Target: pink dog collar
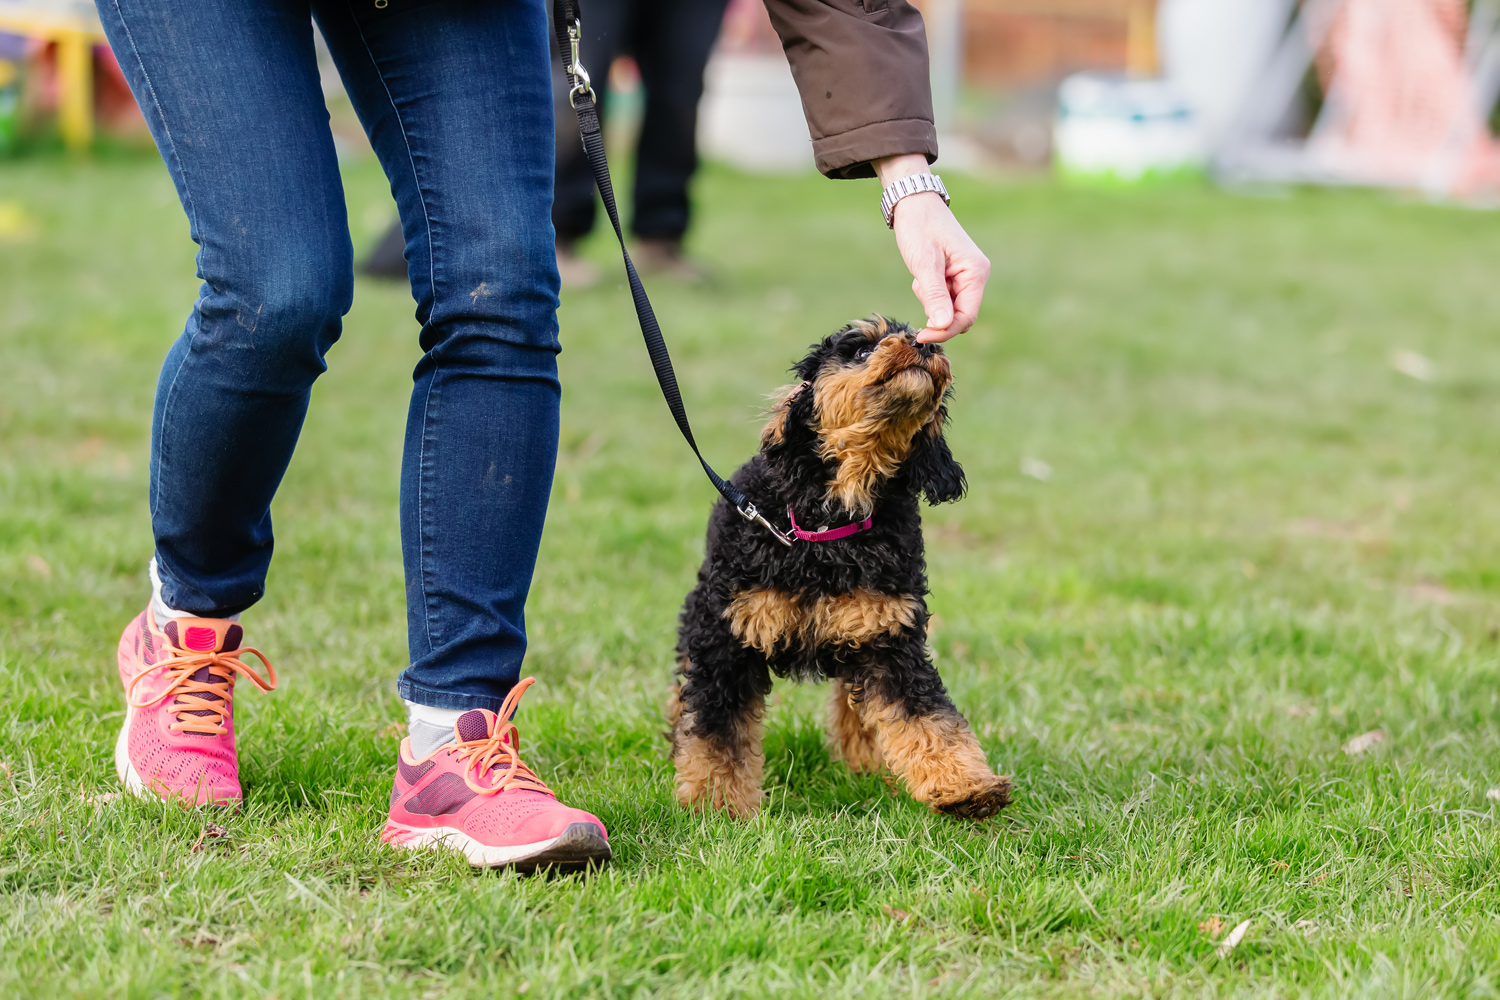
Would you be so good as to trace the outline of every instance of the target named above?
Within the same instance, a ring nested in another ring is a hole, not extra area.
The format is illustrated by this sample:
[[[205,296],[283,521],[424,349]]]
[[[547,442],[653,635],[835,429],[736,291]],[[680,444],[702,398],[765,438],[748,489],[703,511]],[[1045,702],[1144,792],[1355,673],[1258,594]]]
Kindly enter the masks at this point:
[[[848,524],[840,527],[822,531],[806,531],[798,526],[791,507],[789,505],[788,514],[792,529],[792,534],[798,539],[804,541],[828,541],[842,539],[870,529],[873,523],[873,515],[861,522]]]

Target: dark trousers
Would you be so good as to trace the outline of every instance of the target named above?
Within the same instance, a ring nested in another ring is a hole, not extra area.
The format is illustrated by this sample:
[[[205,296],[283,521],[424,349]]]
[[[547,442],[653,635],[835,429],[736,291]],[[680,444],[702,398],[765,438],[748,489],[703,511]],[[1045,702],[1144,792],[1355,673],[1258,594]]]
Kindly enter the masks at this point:
[[[697,107],[703,88],[703,73],[728,0],[587,0],[583,5],[582,61],[594,77],[596,91],[604,101],[608,68],[621,54],[633,55],[640,67],[646,100],[636,159],[631,230],[641,238],[680,238],[687,229],[689,218],[688,185],[697,165],[695,142]],[[575,239],[586,235],[594,226],[596,207],[593,178],[577,134],[576,121],[561,86],[558,119],[559,142],[553,220],[559,239]]]

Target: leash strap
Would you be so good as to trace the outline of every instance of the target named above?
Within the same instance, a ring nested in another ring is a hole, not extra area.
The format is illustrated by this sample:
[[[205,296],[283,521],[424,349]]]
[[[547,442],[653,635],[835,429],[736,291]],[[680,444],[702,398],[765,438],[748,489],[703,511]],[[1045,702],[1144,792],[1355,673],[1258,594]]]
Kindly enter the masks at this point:
[[[641,331],[659,386],[678,428],[716,490],[746,519],[762,524],[784,544],[790,546],[791,542],[780,530],[768,522],[742,492],[720,476],[702,456],[691,429],[667,347],[654,311],[627,249],[613,191],[604,145],[596,95],[588,72],[580,61],[581,23],[579,0],[553,0],[553,21],[557,44],[569,85],[569,101],[576,114],[583,145],[603,203],[618,240]]]

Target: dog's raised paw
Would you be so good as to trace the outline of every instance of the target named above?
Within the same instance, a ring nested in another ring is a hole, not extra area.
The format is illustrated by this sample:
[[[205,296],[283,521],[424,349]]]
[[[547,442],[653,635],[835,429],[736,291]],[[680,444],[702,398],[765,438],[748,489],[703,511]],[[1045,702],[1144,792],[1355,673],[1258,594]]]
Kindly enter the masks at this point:
[[[996,814],[1009,804],[1012,781],[1008,776],[996,776],[993,781],[967,797],[949,802],[934,804],[934,808],[943,813],[969,819],[979,820],[988,818]]]

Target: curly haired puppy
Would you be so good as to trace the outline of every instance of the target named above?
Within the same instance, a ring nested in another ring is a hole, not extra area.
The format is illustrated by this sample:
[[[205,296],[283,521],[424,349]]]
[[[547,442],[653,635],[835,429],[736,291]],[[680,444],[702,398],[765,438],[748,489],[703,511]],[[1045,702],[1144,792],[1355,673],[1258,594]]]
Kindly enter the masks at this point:
[[[738,470],[732,480],[770,521],[796,529],[790,547],[722,500],[711,513],[705,560],[680,617],[677,677],[668,706],[678,798],[687,807],[715,806],[741,818],[755,813],[761,801],[763,713],[772,675],[832,679],[829,739],[834,753],[856,772],[889,767],[917,799],[942,812],[973,818],[989,817],[1008,803],[1010,780],[994,774],[966,721],[953,705],[925,649],[927,583],[917,495],[935,504],[961,498],[966,482],[943,437],[951,363],[936,344],[917,344],[912,328],[877,316],[848,326],[816,345],[794,370],[802,381],[780,397],[762,434],[761,452]]]

